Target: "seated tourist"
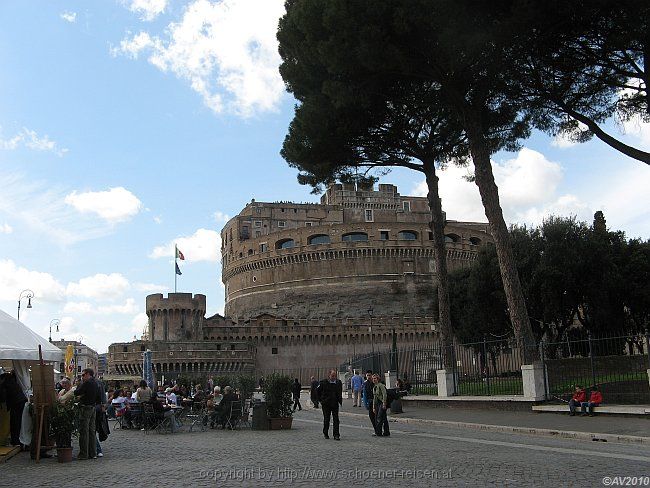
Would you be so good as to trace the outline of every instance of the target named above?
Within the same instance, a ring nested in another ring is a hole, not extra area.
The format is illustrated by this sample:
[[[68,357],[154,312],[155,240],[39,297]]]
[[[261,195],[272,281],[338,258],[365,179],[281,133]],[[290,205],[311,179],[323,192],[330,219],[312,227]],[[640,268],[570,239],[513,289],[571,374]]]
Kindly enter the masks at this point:
[[[576,385],[575,390],[569,402],[570,416],[574,416],[576,408],[586,401],[586,391],[580,385]]]
[[[587,407],[589,411],[589,416],[594,416],[593,407],[598,406],[603,402],[603,398],[602,394],[599,390],[598,384],[591,387],[591,391],[589,400],[587,403],[586,401],[581,403],[582,416],[587,416]]]
[[[74,393],[75,389],[72,385],[70,378],[64,376],[60,381],[61,390],[57,393],[57,400],[61,402],[65,402],[69,399],[74,397]]]
[[[217,405],[222,401],[223,397],[220,386],[215,386],[214,388],[213,397],[213,401],[215,405]]]
[[[138,388],[136,392],[136,401],[141,402],[139,403],[149,402],[152,396],[152,390],[148,386],[146,380],[141,380]]]
[[[177,404],[177,396],[174,392],[172,388],[167,388],[165,391],[165,403],[170,406],[176,406]]]
[[[226,386],[224,390],[224,394],[222,399],[220,403],[215,407],[216,413],[216,420],[221,426],[224,430],[230,416],[231,406],[232,402],[239,401],[239,397],[233,390],[230,386]]]
[[[169,419],[172,433],[176,433],[179,429],[179,425],[174,412],[171,406],[172,405],[164,404],[159,400],[154,398],[151,402],[155,414],[160,418],[165,418]]]

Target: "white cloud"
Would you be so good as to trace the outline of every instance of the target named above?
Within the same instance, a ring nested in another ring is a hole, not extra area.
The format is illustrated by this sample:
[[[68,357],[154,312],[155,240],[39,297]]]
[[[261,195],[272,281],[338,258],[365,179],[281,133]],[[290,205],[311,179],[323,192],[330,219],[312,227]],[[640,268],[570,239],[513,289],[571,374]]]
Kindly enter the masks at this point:
[[[154,216],[153,219],[156,224],[162,224],[163,220],[162,221],[162,217],[158,216]]]
[[[650,123],[645,123],[636,118],[630,120],[623,123],[622,128],[624,133],[631,136],[636,139],[639,144],[639,148],[646,151],[650,150]]]
[[[133,59],[137,59],[140,53],[141,52],[149,48],[162,49],[162,43],[158,40],[153,40],[147,32],[141,32],[129,39],[124,39],[120,42],[120,46],[117,48],[111,48],[110,53],[114,56],[121,54],[123,54]]]
[[[2,259],[0,262],[0,300],[12,301],[17,303],[18,298],[22,290],[29,289],[33,291],[35,296],[33,305],[40,300],[48,302],[59,302],[65,299],[65,288],[51,274],[27,269],[16,265],[11,259]]]
[[[167,27],[164,40],[143,31],[120,42],[120,46],[111,50],[113,55],[122,54],[135,58],[144,50],[150,51],[149,62],[163,71],[172,73],[188,82],[193,90],[201,95],[205,104],[217,114],[226,111],[245,117],[252,116],[255,112],[275,111],[284,92],[284,86],[278,71],[280,60],[276,35],[278,20],[284,12],[283,0],[225,0],[213,3],[207,0],[195,0],[187,6],[180,21],[171,23]]]
[[[105,191],[78,193],[75,191],[65,197],[65,203],[71,205],[80,212],[85,213],[95,213],[110,223],[114,223],[128,220],[139,212],[143,207],[142,203],[134,194],[122,187],[115,187]]]
[[[16,221],[20,221],[22,225],[34,232],[41,238],[54,242],[62,246],[66,246],[81,241],[97,238],[111,233],[114,229],[112,225],[88,215],[81,215],[73,208],[65,203],[65,195],[70,191],[37,180],[35,181],[20,174],[0,172],[0,218],[4,216]]]
[[[34,131],[27,128],[23,127],[19,133],[9,139],[4,139],[0,138],[0,149],[9,150],[14,150],[21,146],[38,151],[47,152],[51,152],[61,157],[70,150],[66,148],[60,148],[56,142],[49,139],[48,134],[41,137]]]
[[[230,216],[220,211],[216,211],[213,216],[215,221],[218,223],[224,223],[230,220]]]
[[[70,12],[66,11],[60,14],[60,18],[70,23],[75,23],[76,21],[76,12]]]
[[[93,276],[86,277],[81,279],[77,282],[70,282],[67,286],[66,293],[70,296],[77,296],[89,298],[104,299],[113,299],[124,294],[130,287],[129,281],[122,275],[118,273],[104,274],[99,273]]]
[[[145,292],[162,293],[168,290],[168,287],[164,285],[160,285],[151,283],[133,283],[133,288],[138,291]]]
[[[122,304],[117,304],[97,306],[88,302],[67,302],[64,307],[63,312],[67,314],[80,315],[89,315],[93,314],[98,315],[121,314],[131,314],[136,313],[139,309],[133,298],[129,298]]]
[[[539,224],[549,214],[562,212],[563,215],[588,215],[588,206],[574,195],[557,195],[557,189],[563,178],[563,172],[561,164],[547,160],[542,153],[523,147],[516,157],[500,163],[492,162],[493,171],[499,191],[500,203],[507,223]],[[439,190],[442,200],[443,208],[448,218],[454,220],[487,221],[476,183],[467,181],[467,176],[473,175],[474,168],[471,164],[467,167],[450,166],[443,171],[439,171]],[[425,196],[427,192],[426,181],[416,185],[415,194]]]
[[[142,20],[151,21],[166,10],[167,0],[131,0],[129,8],[133,12],[140,13]]]
[[[4,233],[5,234],[10,234],[13,232],[13,228],[8,224],[6,223],[2,223],[4,224],[0,224],[0,234]]]
[[[146,313],[142,312],[135,315],[131,323],[131,331],[139,337],[142,335],[148,325],[148,318]]]
[[[215,231],[201,228],[196,231],[192,236],[186,237],[179,237],[164,245],[155,247],[148,257],[156,259],[164,257],[174,257],[175,245],[182,251],[187,262],[197,262],[201,261],[218,262],[220,258],[221,239],[219,233]]]

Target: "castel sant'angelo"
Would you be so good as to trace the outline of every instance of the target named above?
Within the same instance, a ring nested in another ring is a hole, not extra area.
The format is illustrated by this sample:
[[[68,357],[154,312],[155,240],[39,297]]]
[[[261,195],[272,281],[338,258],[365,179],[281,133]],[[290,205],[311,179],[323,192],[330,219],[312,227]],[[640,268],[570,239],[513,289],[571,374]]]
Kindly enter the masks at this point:
[[[155,373],[171,378],[180,374],[192,376],[249,373],[263,374],[277,369],[303,376],[317,368],[336,367],[350,357],[389,348],[394,329],[400,348],[432,339],[435,333],[437,302],[429,207],[426,198],[400,195],[393,184],[379,184],[377,188],[333,183],[323,195],[320,203],[260,202],[253,200],[221,229],[222,247],[222,280],[225,286],[225,318],[217,314],[205,319],[206,296],[187,293],[154,294],[147,297],[148,330],[142,340],[110,345],[108,357],[108,377],[115,379],[140,377],[142,367],[142,351],[152,349]],[[445,230],[449,271],[468,265],[474,260],[481,245],[491,240],[486,224],[446,220]]]

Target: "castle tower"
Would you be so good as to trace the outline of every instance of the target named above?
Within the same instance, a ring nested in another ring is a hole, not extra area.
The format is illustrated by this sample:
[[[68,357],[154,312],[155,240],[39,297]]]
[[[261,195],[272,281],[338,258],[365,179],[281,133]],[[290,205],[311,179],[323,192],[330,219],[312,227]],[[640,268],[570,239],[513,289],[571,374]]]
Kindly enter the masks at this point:
[[[248,319],[265,313],[287,317],[322,318],[363,316],[373,313],[377,316],[415,315],[437,317],[436,283],[432,236],[429,226],[431,215],[426,197],[402,196],[392,184],[380,184],[377,188],[352,184],[334,184],[329,187],[319,203],[263,202],[252,201],[222,228],[222,279],[225,286],[225,316]],[[467,266],[475,259],[482,244],[491,241],[487,224],[447,221],[445,228],[448,267],[450,271]]]
[[[146,296],[146,311],[148,318],[148,336],[152,342],[161,341],[169,342],[174,341],[203,341],[203,322],[206,311],[206,295],[197,294],[193,297],[191,293],[169,293],[167,298],[163,298],[163,294],[154,294]]]

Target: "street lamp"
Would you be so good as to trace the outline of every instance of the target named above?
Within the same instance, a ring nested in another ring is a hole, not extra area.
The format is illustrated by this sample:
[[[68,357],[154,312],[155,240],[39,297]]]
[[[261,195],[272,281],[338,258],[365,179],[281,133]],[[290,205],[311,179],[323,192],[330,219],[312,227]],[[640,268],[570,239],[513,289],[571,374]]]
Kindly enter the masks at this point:
[[[373,310],[372,306],[368,309],[368,313],[370,321],[369,331],[370,335],[371,343],[372,358],[373,372],[376,373],[376,365],[375,356],[374,343],[374,339],[372,331],[372,326]]]
[[[27,297],[28,301],[26,308],[31,309],[32,307],[31,303],[31,299],[35,296],[33,291],[29,289],[26,289],[22,291],[21,292],[18,300],[17,319],[20,320],[20,316],[21,300]]]
[[[52,319],[50,323],[49,330],[49,342],[52,342],[52,329],[53,325],[56,326],[56,332],[59,332],[59,328],[60,320],[58,319]]]

